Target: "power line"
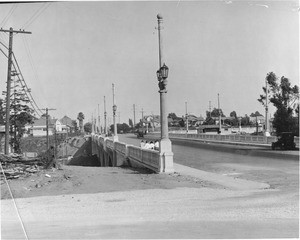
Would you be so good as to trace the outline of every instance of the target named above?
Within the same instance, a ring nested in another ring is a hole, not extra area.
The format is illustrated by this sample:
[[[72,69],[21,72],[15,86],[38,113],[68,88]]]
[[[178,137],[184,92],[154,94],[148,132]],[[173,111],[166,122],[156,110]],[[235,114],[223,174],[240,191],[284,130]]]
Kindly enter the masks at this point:
[[[9,49],[5,44],[0,41],[0,44],[6,48],[8,50]]]
[[[23,35],[23,43],[25,47],[26,53],[28,57],[30,65],[31,65],[34,75],[35,80],[38,82],[40,82],[38,77],[34,62],[33,61],[33,60],[30,50],[27,40]]]
[[[14,4],[7,15],[2,21],[0,25],[4,26],[15,10],[17,6],[18,5]]]
[[[30,26],[45,10],[52,4],[50,3],[49,2],[47,6],[47,3],[46,3],[38,9],[27,21],[23,26],[22,28],[26,28]]]
[[[27,92],[28,92],[31,98],[30,98],[35,105],[38,110],[39,110],[39,108],[32,95],[29,88],[28,87],[23,76],[17,61],[15,56],[14,53],[12,54],[15,62],[18,68],[18,72],[19,72],[23,80],[24,84],[26,88],[27,89],[26,94],[28,97]],[[36,110],[36,112],[40,117],[40,115]],[[42,113],[41,109],[40,112]],[[14,66],[14,63],[13,64]],[[19,79],[19,76],[18,77]],[[22,82],[21,83],[22,85]]]
[[[29,89],[23,76],[17,61],[15,56],[13,52],[12,55],[14,59],[14,62],[12,62],[13,68],[14,66],[15,71],[18,71],[22,78],[22,80],[19,75],[17,75],[26,95],[29,100],[30,103],[32,107],[36,114],[40,117],[41,115],[37,112],[36,107],[39,111],[39,108],[32,95],[30,89]],[[0,47],[0,51],[8,58],[8,56]],[[35,106],[33,104],[34,102]],[[41,113],[43,112],[41,111],[40,111]],[[30,96],[27,95],[29,94]],[[16,66],[17,64],[17,68]],[[26,91],[25,89],[26,87]]]
[[[7,59],[8,57],[8,56],[0,47],[0,51],[6,56]]]

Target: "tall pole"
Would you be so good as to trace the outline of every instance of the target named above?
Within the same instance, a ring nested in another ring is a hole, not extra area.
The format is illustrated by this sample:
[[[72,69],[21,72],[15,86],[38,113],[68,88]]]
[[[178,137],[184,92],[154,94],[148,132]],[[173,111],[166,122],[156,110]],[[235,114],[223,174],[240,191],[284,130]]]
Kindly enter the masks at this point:
[[[144,114],[143,107],[141,112],[142,114],[142,119],[141,117],[142,121],[142,131],[144,134],[144,119],[143,112]]]
[[[266,104],[265,113],[265,136],[270,136],[269,130],[269,126],[268,111],[268,82],[266,78],[266,102],[265,106]]]
[[[113,139],[114,141],[118,141],[117,128],[116,117],[117,105],[115,103],[115,91],[114,84],[112,84],[113,101],[113,118],[114,130],[114,134]]]
[[[47,151],[49,148],[49,125],[48,112],[48,108],[46,108],[46,143]]]
[[[160,148],[159,146],[161,171],[166,172],[174,172],[173,163],[173,157],[172,146],[171,142],[169,138],[168,129],[167,106],[167,95],[166,97],[167,89],[166,90],[167,83],[167,79],[161,75],[161,71],[165,66],[165,62],[163,52],[163,37],[162,33],[163,27],[163,18],[161,14],[157,15],[158,24],[159,56],[159,69],[158,73],[160,73],[158,77],[159,82],[160,104],[160,119],[161,131]]]
[[[152,132],[154,132],[154,116],[153,112],[151,112],[152,116]]]
[[[6,113],[5,132],[5,154],[9,154],[9,140],[10,136],[9,132],[10,124],[10,102],[11,82],[11,76],[12,56],[13,37],[13,33],[20,33],[31,34],[31,32],[19,31],[13,30],[12,26],[9,30],[0,29],[0,32],[9,32],[9,40],[8,59],[8,67],[7,78],[6,105]]]
[[[100,133],[101,133],[100,119],[99,110],[99,103],[98,105],[98,127],[97,132]]]
[[[49,148],[49,113],[48,115],[49,110],[57,110],[52,108],[51,109],[47,108],[43,109],[38,109],[41,110],[47,111],[46,112],[46,137],[47,151]],[[54,127],[56,132],[56,125]]]
[[[211,119],[211,101],[209,101],[209,115]]]
[[[106,137],[107,133],[107,115],[106,108],[106,104],[105,95],[104,97],[104,133]]]
[[[135,104],[133,104],[133,130],[135,127],[136,122],[135,109]]]
[[[170,141],[169,139],[168,128],[167,115],[167,111],[166,107],[167,103],[166,95],[167,91],[166,89],[163,89],[159,91],[160,93],[160,106],[161,134],[161,140],[166,139],[166,142]],[[163,17],[159,14],[157,15],[158,23],[158,27],[159,47],[159,68],[161,68],[165,62],[164,60],[163,49],[163,37],[162,33],[163,27]]]
[[[187,102],[185,102],[186,118],[186,134],[188,134],[188,117],[187,106]]]
[[[221,133],[221,116],[220,105],[219,96],[219,92],[218,95],[218,105],[219,119],[219,133]]]

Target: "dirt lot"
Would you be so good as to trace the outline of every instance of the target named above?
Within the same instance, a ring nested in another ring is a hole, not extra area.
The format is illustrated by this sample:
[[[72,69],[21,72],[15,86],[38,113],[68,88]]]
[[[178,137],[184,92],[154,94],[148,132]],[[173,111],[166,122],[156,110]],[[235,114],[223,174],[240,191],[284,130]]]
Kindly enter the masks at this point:
[[[142,169],[137,170],[135,169],[123,168],[105,167],[107,168],[95,167],[70,166],[64,165],[60,171],[54,168],[49,170],[42,170],[27,177],[21,177],[18,179],[8,180],[8,183],[12,191],[14,198],[23,198],[39,196],[50,196],[68,194],[77,194],[94,193],[137,190],[158,188],[156,189],[169,189],[179,187],[190,187],[197,188],[206,187],[221,188],[223,187],[202,181],[198,179],[186,176],[182,176],[176,173],[172,174],[153,174]],[[4,181],[1,184],[1,199],[7,199],[11,198],[7,185]]]

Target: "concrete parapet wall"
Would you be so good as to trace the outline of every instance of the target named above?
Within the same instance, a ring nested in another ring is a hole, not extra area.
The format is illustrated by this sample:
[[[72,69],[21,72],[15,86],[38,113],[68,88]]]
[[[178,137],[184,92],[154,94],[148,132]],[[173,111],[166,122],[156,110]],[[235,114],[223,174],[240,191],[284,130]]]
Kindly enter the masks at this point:
[[[277,137],[273,136],[265,137],[267,136],[262,136],[242,135],[225,135],[205,134],[196,134],[176,133],[169,133],[170,138],[179,138],[198,139],[205,140],[231,142],[253,143],[262,144],[270,144],[271,146],[271,143],[277,141]],[[149,133],[148,135],[158,138],[160,133]],[[297,147],[299,148],[299,137],[294,137],[294,141],[295,141]]]
[[[115,142],[111,139],[102,136],[96,135],[91,135],[92,145],[92,150],[93,154],[97,154],[97,156],[102,166],[118,166],[127,165],[128,161],[130,164],[131,162],[135,165],[147,168],[158,173],[164,172],[163,158],[158,151],[155,150],[143,149],[139,147],[128,145],[124,143],[116,141]]]

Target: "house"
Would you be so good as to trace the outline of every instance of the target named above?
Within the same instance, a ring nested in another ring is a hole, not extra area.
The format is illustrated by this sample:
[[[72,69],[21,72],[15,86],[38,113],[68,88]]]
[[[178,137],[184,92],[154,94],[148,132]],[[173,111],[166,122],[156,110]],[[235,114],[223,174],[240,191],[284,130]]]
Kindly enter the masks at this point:
[[[34,120],[34,123],[28,126],[27,124],[26,128],[29,128],[30,135],[35,136],[47,136],[46,117],[42,117],[39,119]],[[61,122],[57,119],[56,119],[49,117],[48,120],[48,135],[50,136],[54,134],[54,131],[59,132],[57,133],[62,132],[63,126]]]
[[[66,133],[69,132],[67,133],[71,133],[75,132],[75,126],[73,124],[73,120],[67,116],[64,116],[63,118],[59,120],[62,125],[62,132]]]

